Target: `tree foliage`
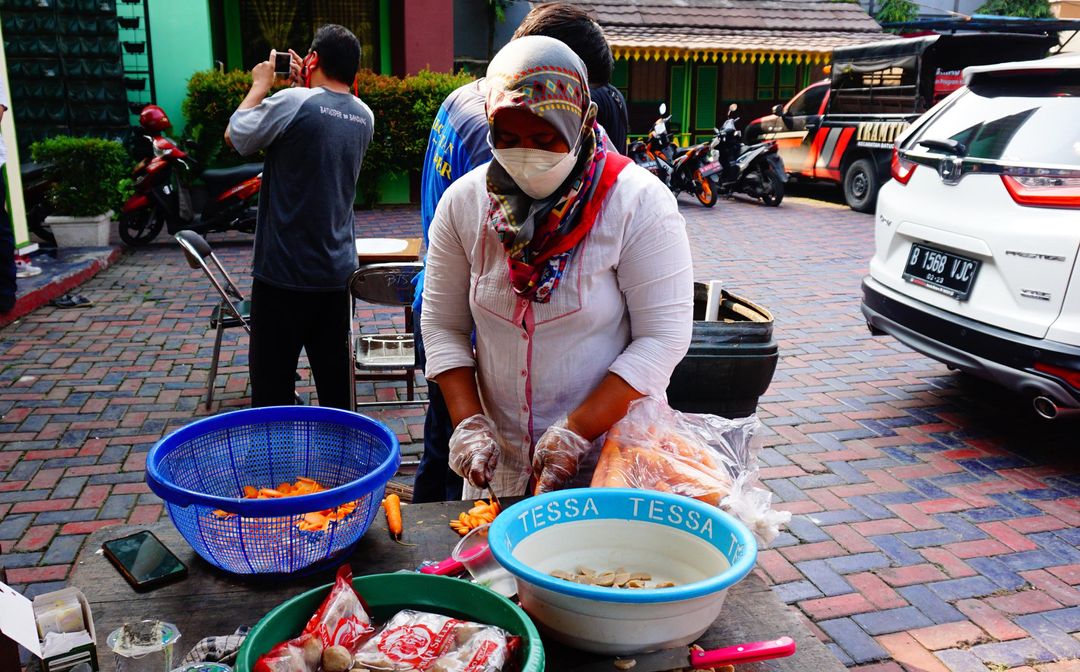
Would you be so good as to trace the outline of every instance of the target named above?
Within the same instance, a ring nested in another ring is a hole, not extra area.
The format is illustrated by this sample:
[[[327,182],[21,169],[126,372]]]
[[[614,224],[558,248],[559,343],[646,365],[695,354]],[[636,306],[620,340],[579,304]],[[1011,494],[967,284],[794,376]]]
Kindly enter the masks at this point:
[[[885,0],[881,6],[875,17],[878,22],[882,24],[907,22],[916,19],[918,15],[918,9],[916,5],[909,0]]]
[[[1032,18],[1053,18],[1048,0],[986,0],[988,1],[975,11],[979,14]]]

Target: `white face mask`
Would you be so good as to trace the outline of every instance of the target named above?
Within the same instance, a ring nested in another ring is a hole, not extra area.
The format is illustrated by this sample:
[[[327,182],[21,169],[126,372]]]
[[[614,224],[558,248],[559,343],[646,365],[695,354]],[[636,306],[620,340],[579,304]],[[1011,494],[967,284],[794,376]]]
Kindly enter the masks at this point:
[[[518,186],[529,196],[534,199],[542,199],[551,195],[567,179],[577,162],[577,152],[550,152],[545,150],[526,148],[492,149],[494,156]]]

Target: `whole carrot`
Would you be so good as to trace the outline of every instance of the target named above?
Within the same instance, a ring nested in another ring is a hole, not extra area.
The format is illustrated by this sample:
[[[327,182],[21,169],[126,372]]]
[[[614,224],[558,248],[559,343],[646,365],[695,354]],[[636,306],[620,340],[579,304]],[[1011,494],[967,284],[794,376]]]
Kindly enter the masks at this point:
[[[384,498],[383,504],[385,511],[390,535],[396,540],[400,540],[402,535],[402,518],[400,504],[400,497],[396,494],[391,494]]]

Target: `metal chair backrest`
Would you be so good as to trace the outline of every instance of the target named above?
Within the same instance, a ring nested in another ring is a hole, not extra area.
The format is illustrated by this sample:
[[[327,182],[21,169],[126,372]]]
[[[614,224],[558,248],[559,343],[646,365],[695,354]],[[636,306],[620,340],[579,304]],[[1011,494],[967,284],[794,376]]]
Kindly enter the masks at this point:
[[[250,332],[250,328],[246,318],[241,313],[233,301],[244,301],[244,296],[220,262],[209,245],[201,235],[189,230],[184,230],[177,233],[175,237],[184,253],[186,259],[190,267],[194,269],[201,269],[208,278],[222,300],[222,309],[228,311],[230,315],[239,320],[246,331]],[[222,277],[222,281],[218,279],[206,261],[211,261]]]
[[[422,262],[408,262],[404,263],[382,263],[365,265],[353,272],[348,281],[348,288],[354,298],[373,304],[408,307],[412,305],[415,291],[413,280],[423,269]]]

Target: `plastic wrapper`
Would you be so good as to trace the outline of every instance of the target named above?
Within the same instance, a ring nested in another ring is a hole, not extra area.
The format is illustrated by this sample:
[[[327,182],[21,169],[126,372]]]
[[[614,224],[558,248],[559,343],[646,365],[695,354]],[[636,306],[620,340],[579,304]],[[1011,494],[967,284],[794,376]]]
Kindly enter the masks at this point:
[[[402,672],[409,671],[432,672],[497,672],[507,669],[519,639],[496,627],[461,620],[437,614],[405,610],[395,615],[384,627],[379,634],[368,641],[355,656],[354,666],[368,669],[374,672]]]
[[[532,462],[533,471],[537,481],[536,494],[566,488],[578,472],[580,462],[593,446],[592,442],[578,435],[567,427],[567,417],[563,416],[560,420],[548,428],[537,443]]]
[[[332,645],[342,645],[353,655],[374,632],[371,620],[359,597],[352,586],[352,572],[347,564],[339,569],[334,586],[298,637],[279,644],[258,659],[253,672],[317,672],[324,649]]]
[[[477,414],[464,419],[454,430],[449,441],[449,465],[453,471],[477,488],[485,488],[493,477],[501,450],[497,430],[492,420],[485,415]]]
[[[779,532],[779,527],[790,519],[790,513],[771,509],[771,492],[757,486],[757,448],[752,445],[753,434],[762,426],[755,416],[739,419],[728,419],[713,415],[680,413],[654,398],[643,398],[632,403],[626,416],[609,430],[591,483],[592,487],[624,487],[668,492],[694,498],[723,508],[737,517],[751,529],[763,546],[768,546]]]

